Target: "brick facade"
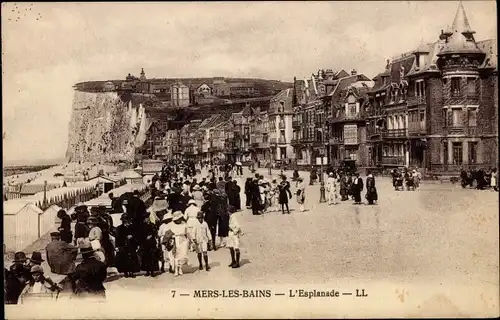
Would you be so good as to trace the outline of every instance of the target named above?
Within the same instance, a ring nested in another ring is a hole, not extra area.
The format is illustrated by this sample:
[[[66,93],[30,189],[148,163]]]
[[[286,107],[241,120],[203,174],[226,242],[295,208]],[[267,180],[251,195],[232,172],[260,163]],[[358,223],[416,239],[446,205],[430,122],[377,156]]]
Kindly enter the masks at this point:
[[[428,78],[427,81],[427,95],[429,102],[426,109],[427,119],[427,128],[430,135],[445,135],[445,119],[443,115],[443,90],[443,86],[441,78]]]

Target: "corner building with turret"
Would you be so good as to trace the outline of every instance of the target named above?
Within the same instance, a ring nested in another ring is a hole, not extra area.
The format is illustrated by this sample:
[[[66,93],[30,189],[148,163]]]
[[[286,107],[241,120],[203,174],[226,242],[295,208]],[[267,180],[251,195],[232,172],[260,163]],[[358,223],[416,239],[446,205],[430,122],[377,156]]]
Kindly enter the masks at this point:
[[[385,71],[374,77],[375,84],[368,94],[369,100],[367,127],[368,159],[369,167],[376,169],[389,169],[405,166],[422,168],[427,174],[438,175],[455,175],[462,169],[487,169],[498,167],[498,99],[497,46],[496,39],[477,41],[468,20],[462,3],[460,3],[451,27],[442,30],[437,41],[432,43],[422,43],[414,50],[387,61]]]

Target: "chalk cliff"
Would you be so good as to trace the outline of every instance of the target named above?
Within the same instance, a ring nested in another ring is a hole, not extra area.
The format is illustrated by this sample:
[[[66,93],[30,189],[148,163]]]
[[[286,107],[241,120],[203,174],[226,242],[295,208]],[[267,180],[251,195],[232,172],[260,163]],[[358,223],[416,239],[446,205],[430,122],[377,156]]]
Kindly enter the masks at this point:
[[[126,98],[115,92],[84,92],[76,90],[74,96],[72,113],[69,128],[68,148],[66,154],[67,160],[74,161],[107,162],[118,161],[133,161],[135,157],[135,151],[145,143],[147,129],[152,121],[147,117],[143,103],[150,99],[149,95],[135,94]]]

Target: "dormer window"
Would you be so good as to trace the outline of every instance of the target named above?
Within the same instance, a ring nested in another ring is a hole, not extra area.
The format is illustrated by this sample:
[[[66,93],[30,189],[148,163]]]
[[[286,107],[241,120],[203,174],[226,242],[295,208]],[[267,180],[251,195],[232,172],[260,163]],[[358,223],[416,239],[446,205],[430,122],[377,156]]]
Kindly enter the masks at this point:
[[[419,69],[420,67],[420,55],[418,54],[414,55],[416,56],[415,63],[416,61],[416,69]]]

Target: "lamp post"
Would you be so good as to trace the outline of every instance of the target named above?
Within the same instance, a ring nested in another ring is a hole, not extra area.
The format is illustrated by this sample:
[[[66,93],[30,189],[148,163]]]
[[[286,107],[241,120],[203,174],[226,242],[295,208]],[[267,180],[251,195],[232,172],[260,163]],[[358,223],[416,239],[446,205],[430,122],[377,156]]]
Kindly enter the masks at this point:
[[[269,176],[272,176],[272,169],[271,171],[272,161],[271,148],[269,148],[269,170],[268,172]]]
[[[325,191],[324,176],[323,169],[324,155],[324,151],[319,155],[321,156],[320,175],[320,198],[319,202],[321,203],[325,203],[326,201]],[[323,150],[327,149],[325,147],[325,114],[324,112],[325,106],[323,103],[323,112],[321,116],[321,122],[322,132],[321,137],[322,137],[321,141],[323,149]]]

